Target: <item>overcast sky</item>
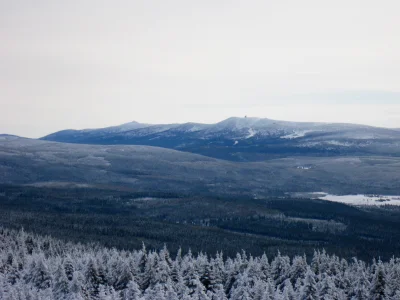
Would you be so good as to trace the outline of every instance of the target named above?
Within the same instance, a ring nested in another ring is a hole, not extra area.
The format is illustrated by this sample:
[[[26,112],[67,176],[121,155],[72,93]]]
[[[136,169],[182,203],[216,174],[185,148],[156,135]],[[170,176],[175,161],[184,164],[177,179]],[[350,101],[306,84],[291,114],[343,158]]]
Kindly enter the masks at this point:
[[[110,126],[134,120],[149,123],[164,123],[192,121],[210,123],[232,116],[252,116],[299,121],[352,122],[389,127],[400,127],[400,0],[380,0],[325,0],[251,0],[247,1],[223,0],[129,0],[125,1],[81,0],[0,0],[0,132],[32,137],[39,137],[54,131],[69,128],[77,129]]]

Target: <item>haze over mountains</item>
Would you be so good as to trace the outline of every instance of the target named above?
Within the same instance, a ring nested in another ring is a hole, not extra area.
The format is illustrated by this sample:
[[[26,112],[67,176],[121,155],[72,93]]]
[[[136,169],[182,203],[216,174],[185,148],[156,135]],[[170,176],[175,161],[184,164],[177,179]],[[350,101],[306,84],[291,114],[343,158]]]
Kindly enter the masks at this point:
[[[300,156],[330,156],[353,155],[383,155],[396,156],[400,155],[398,148],[400,144],[400,133],[398,129],[381,128],[355,124],[313,123],[280,121],[262,118],[241,118],[233,117],[215,124],[186,123],[182,124],[164,124],[152,125],[133,122],[111,127],[96,129],[74,130],[64,130],[45,136],[43,140],[69,143],[115,145],[121,144],[128,145],[145,145],[162,147],[200,154],[221,159],[236,161],[260,161],[277,157]]]

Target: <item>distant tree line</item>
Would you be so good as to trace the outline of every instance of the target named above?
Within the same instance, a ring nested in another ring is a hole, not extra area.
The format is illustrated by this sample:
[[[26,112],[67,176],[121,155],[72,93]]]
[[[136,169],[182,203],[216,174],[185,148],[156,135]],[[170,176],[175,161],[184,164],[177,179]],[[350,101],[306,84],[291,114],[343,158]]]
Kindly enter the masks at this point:
[[[190,252],[183,254],[179,250],[176,256],[172,258],[166,247],[158,251],[147,251],[144,245],[140,251],[122,251],[106,248],[96,244],[87,245],[68,243],[48,237],[32,235],[22,231],[16,231],[0,228],[0,299],[10,300],[45,299],[64,299],[69,300],[94,299],[171,300],[175,299],[218,300],[230,299],[239,300],[253,299],[257,300],[282,299],[286,300],[305,299],[400,299],[400,259],[394,258],[387,262],[375,260],[368,264],[355,258],[350,261],[328,254],[323,251],[316,251],[309,263],[304,255],[291,258],[278,253],[270,259],[265,255],[254,257],[243,252],[237,253],[235,257],[225,258],[221,252],[212,257],[202,252],[196,255]]]
[[[311,258],[315,249],[324,249],[329,253],[348,259],[355,257],[367,261],[377,256],[388,261],[393,255],[400,258],[400,208],[395,206],[363,208],[353,207],[339,203],[309,199],[275,198],[261,199],[189,196],[182,196],[169,194],[93,189],[56,189],[0,185],[0,227],[19,230],[22,226],[26,231],[42,235],[49,235],[64,240],[84,243],[97,242],[106,247],[130,250],[138,249],[144,241],[148,250],[160,250],[166,242],[170,252],[174,257],[180,246],[185,253],[190,248],[195,252],[215,253],[223,249],[225,255],[233,257],[243,249],[255,256],[261,256],[264,252],[270,257],[274,256],[278,250],[291,257],[304,254]]]

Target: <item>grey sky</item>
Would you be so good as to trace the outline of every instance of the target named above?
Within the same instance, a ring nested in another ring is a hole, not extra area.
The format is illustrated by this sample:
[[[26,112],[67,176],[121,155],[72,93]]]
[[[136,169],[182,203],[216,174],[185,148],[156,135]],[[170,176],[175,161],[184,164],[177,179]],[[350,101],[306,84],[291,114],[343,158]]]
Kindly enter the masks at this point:
[[[132,0],[128,1],[80,0],[11,0],[0,0],[0,132],[32,137],[38,137],[60,129],[110,126],[134,120],[150,123],[184,122],[188,121],[215,122],[230,116],[254,116],[288,120],[352,122],[391,127],[400,127],[400,1],[338,0],[333,1],[261,0],[248,1]]]

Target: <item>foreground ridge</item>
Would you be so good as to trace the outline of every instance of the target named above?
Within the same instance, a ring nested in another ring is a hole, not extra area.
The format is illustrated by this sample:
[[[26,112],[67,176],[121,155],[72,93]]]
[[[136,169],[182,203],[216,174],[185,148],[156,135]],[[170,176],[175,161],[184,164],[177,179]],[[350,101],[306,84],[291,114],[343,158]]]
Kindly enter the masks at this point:
[[[67,243],[48,237],[34,236],[23,231],[14,231],[0,228],[0,299],[139,299],[143,300],[182,299],[216,300],[225,299],[400,299],[400,260],[393,258],[388,262],[374,261],[370,265],[355,258],[350,262],[333,255],[329,255],[323,251],[316,251],[310,262],[303,256],[296,256],[291,259],[279,253],[270,260],[266,256],[254,257],[243,252],[237,253],[235,258],[224,259],[221,252],[212,257],[202,253],[194,255],[190,252],[184,255],[179,251],[173,259],[165,246],[161,251],[147,251],[144,245],[142,249],[137,251],[121,251],[94,245],[86,245]]]

